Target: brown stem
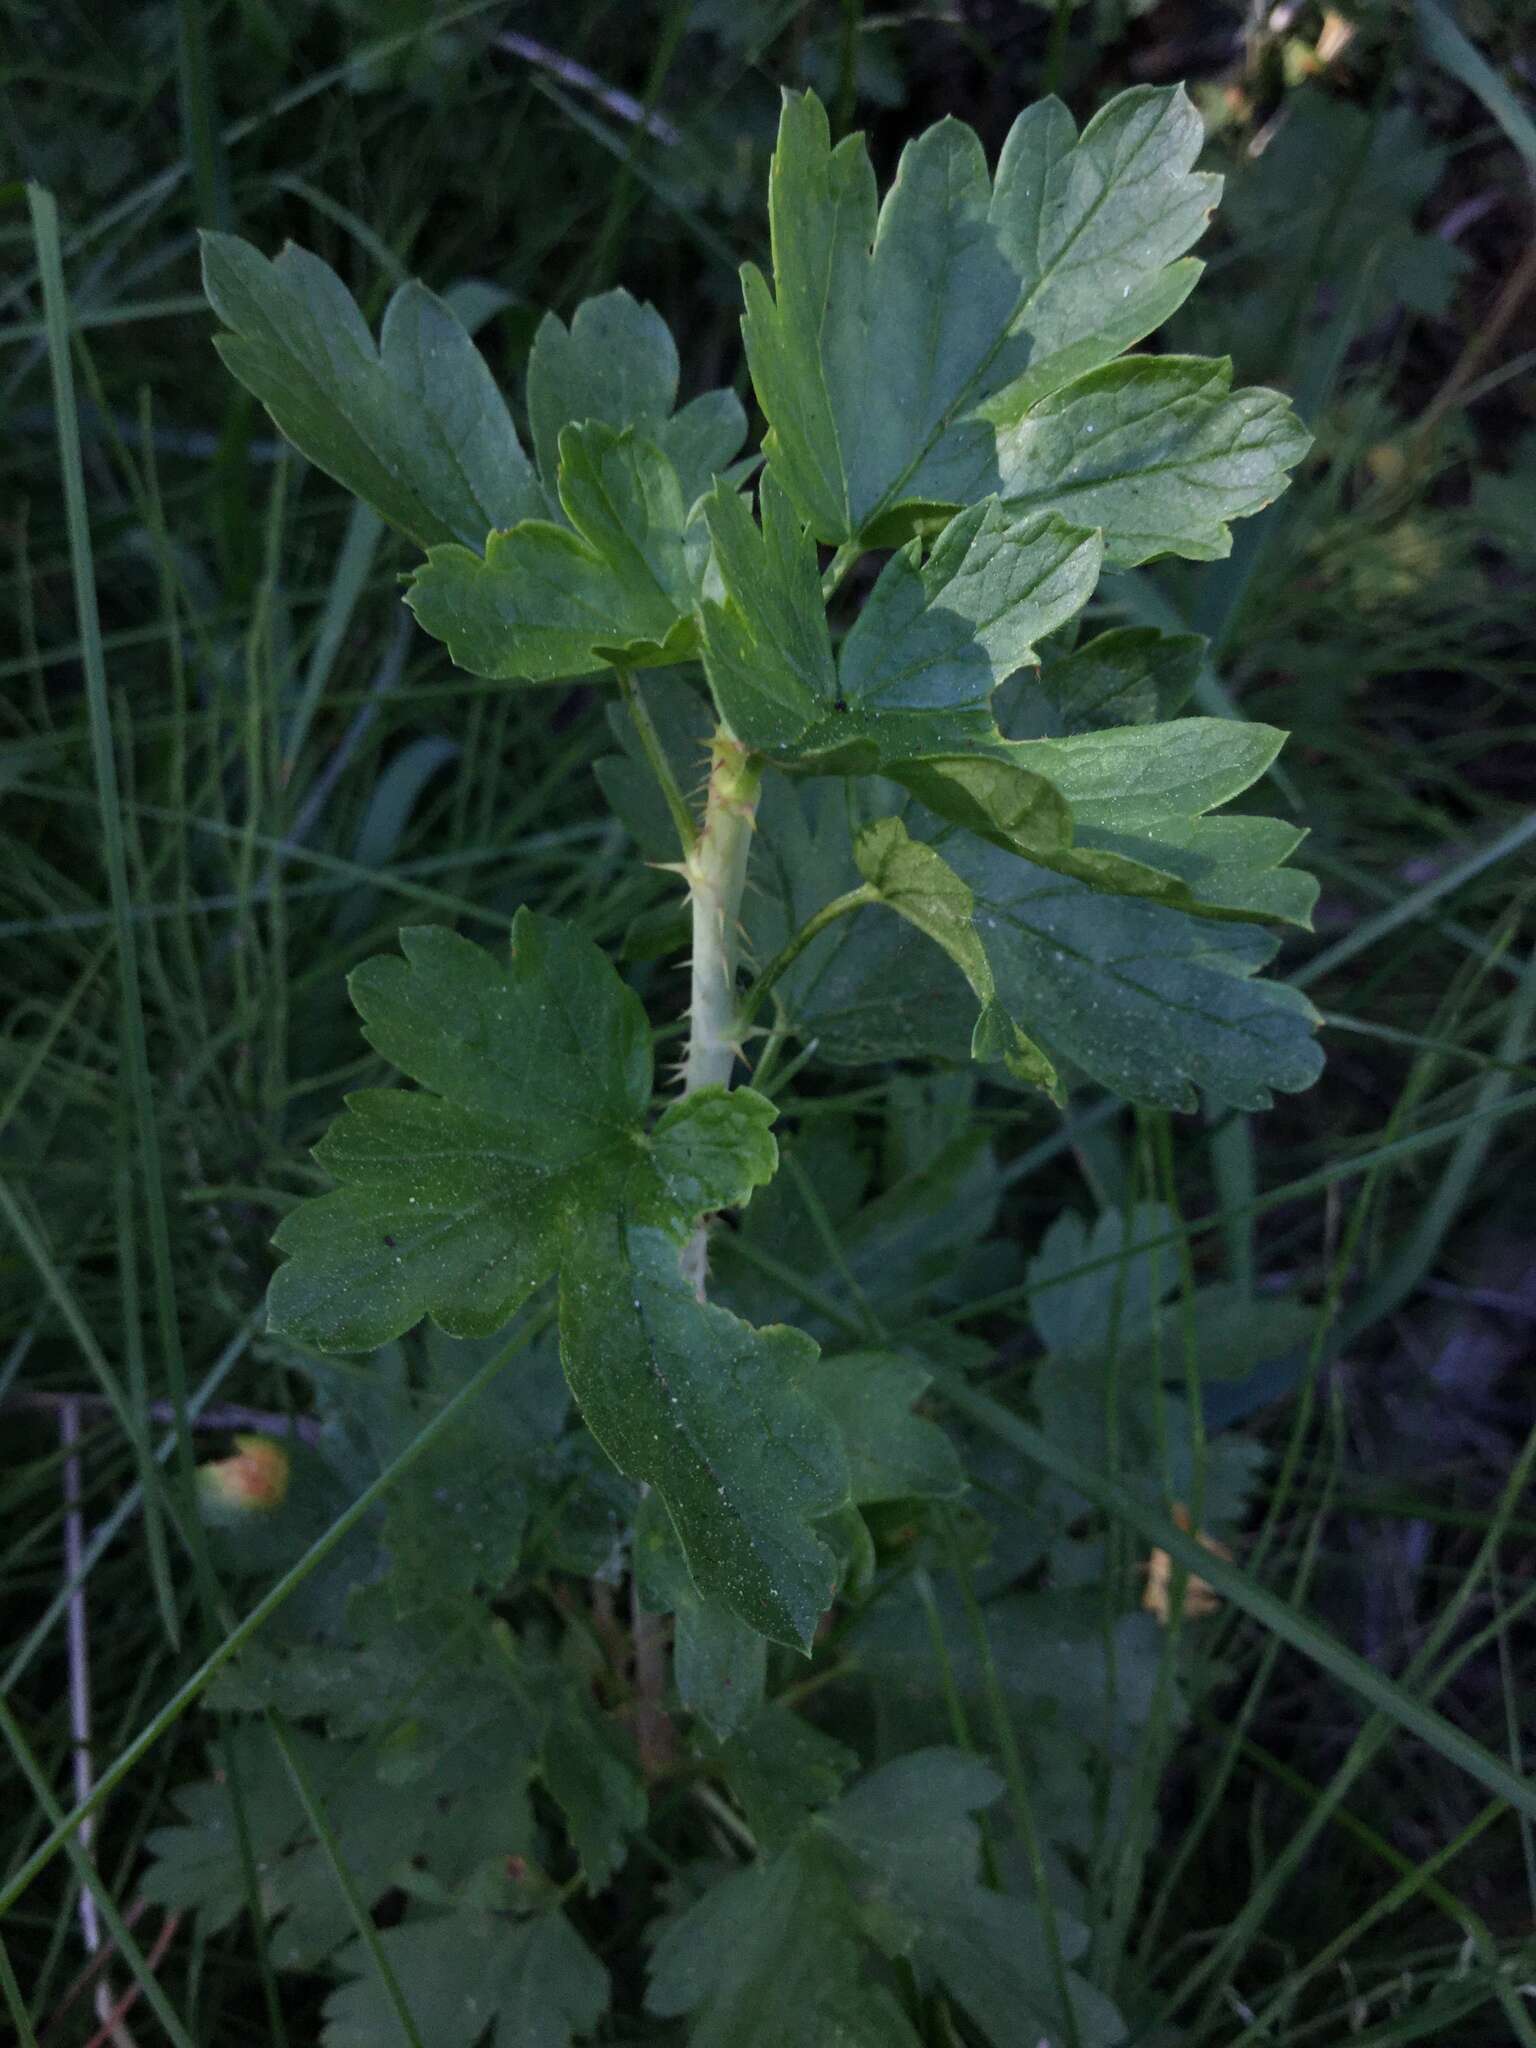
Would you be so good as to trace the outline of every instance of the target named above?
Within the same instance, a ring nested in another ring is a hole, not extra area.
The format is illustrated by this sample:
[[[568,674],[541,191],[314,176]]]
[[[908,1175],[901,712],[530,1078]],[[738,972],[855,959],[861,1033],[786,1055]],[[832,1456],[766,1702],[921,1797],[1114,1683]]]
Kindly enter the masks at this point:
[[[125,2015],[140,1998],[142,1985],[134,1982],[103,2017],[102,2025],[86,2044],[84,2048],[106,2048],[107,2042],[117,2042],[124,2048],[134,2048],[133,2038],[122,2024]],[[180,1923],[180,1913],[171,1911],[166,1917],[146,1958],[147,1969],[152,1973],[163,1958]]]
[[[667,1679],[666,1648],[662,1617],[646,1612],[641,1604],[637,1575],[631,1577],[631,1615],[635,1696],[635,1737],[642,1773],[649,1784],[667,1772],[676,1758],[676,1731],[663,1703]]]

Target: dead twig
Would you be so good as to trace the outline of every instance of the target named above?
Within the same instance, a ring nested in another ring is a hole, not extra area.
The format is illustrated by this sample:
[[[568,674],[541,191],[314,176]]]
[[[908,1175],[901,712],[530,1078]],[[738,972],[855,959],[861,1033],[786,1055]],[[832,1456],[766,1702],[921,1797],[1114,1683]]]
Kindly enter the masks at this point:
[[[45,2044],[55,2035],[62,2020],[95,1981],[117,1951],[117,1939],[109,1935],[103,1941],[99,1950],[68,1985],[48,2018],[39,2029],[39,2042]],[[141,1897],[131,1901],[123,1914],[123,1925],[131,1931],[148,1908],[148,1901]]]
[[[93,1783],[88,1631],[83,1572],[84,1543],[83,1492],[79,1451],[81,1399],[69,1395],[57,1406],[59,1435],[63,1452],[62,1485],[65,1508],[64,1531],[65,1572],[71,1586],[66,1617],[68,1693],[74,1797],[77,1807],[89,1801]],[[111,1987],[104,1970],[95,1987],[95,2010],[102,2023],[96,2042],[114,2041],[121,2048],[135,2048],[132,2035],[115,2018]],[[95,1894],[89,1883],[82,1883],[77,1903],[82,1937],[88,1957],[94,1958],[102,1949],[101,1927]],[[79,1825],[79,1845],[90,1859],[97,1817],[88,1814]]]
[[[142,1985],[132,1984],[104,2017],[102,2025],[86,2044],[86,2048],[106,2048],[106,2043],[119,2041],[132,2042],[123,2025],[124,2017],[141,1995]],[[146,1958],[147,1969],[152,1972],[157,1968],[177,1930],[181,1915],[177,1912],[169,1912],[166,1917]]]

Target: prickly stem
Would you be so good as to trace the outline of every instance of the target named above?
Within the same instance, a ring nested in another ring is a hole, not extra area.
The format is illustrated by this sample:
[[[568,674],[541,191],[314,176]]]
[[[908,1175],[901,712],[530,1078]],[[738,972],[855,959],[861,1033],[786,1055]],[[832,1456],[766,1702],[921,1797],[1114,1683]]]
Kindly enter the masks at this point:
[[[684,1094],[712,1085],[729,1086],[741,1047],[736,980],[740,951],[740,915],[763,763],[722,726],[714,737],[703,828],[685,864],[690,894],[693,933],[690,1032],[684,1068]],[[683,1253],[683,1270],[699,1299],[704,1300],[707,1271],[707,1229],[702,1222]]]

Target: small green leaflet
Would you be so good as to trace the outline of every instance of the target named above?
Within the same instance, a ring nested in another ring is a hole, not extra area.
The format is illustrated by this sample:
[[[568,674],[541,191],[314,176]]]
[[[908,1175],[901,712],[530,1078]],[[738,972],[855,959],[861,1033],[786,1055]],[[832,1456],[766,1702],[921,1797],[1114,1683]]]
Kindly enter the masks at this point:
[[[812,1369],[809,1386],[819,1404],[835,1418],[844,1441],[850,1477],[850,1498],[858,1505],[912,1498],[953,1498],[965,1490],[965,1477],[954,1447],[939,1426],[910,1412],[932,1378],[925,1366],[893,1352],[855,1352],[821,1359]]]
[[[1014,514],[1049,511],[1103,532],[1105,568],[1122,570],[1167,553],[1198,560],[1224,558],[1231,549],[1230,521],[1257,513],[1278,497],[1312,441],[1281,394],[1263,388],[1230,393],[1231,361],[1167,356],[1135,356],[1102,368],[1044,399],[997,437],[998,493]]]
[[[781,2048],[791,2038],[799,2048],[919,2048],[919,2038],[888,1991],[867,1981],[860,1929],[850,1906],[842,1867],[827,1845],[813,1837],[797,1839],[787,1850],[726,1877],[663,1931],[653,1954],[647,2005],[658,2017],[692,2016],[687,2048]]]
[[[656,1486],[676,1523],[699,1589],[775,1639],[804,1646],[833,1589],[834,1562],[810,1525],[847,1499],[847,1471],[832,1423],[794,1385],[815,1346],[790,1329],[755,1330],[721,1309],[697,1303],[680,1275],[679,1252],[701,1213],[744,1203],[774,1172],[773,1107],[750,1090],[703,1090],[670,1106],[648,1133],[653,1067],[644,1010],[596,947],[571,927],[520,910],[507,963],[437,927],[403,933],[404,958],[367,962],[348,984],[373,1046],[421,1086],[357,1093],[316,1154],[341,1185],[286,1217],[274,1241],[290,1256],[273,1280],[270,1313],[274,1330],[323,1350],[370,1350],[430,1315],[453,1336],[486,1336],[502,1326],[542,1281],[559,1271],[564,1369],[590,1428],[623,1472]]]
[[[889,906],[937,940],[970,978],[981,1006],[975,1049],[979,1057],[1006,1057],[1015,1071],[1045,1084],[1067,1059],[1103,1085],[1132,1100],[1183,1110],[1195,1107],[1197,1089],[1234,1108],[1268,1108],[1273,1090],[1300,1091],[1314,1081],[1322,1060],[1312,1035],[1318,1016],[1303,996],[1286,985],[1252,979],[1275,951],[1274,941],[1255,927],[1206,921],[1136,898],[1110,896],[975,839],[950,839],[941,856],[894,817],[878,820],[861,833],[855,849],[861,871]],[[1045,1077],[1028,1072],[1030,1058],[1045,1063]]]
[[[812,540],[771,468],[762,480],[760,529],[737,493],[718,486],[705,508],[727,601],[702,606],[705,666],[718,708],[739,738],[785,765],[810,765],[822,772],[870,772],[884,763],[997,737],[989,702],[1000,681],[1035,658],[1035,643],[1081,610],[1098,577],[1103,548],[1097,535],[1050,517],[1012,519],[991,499],[969,508],[949,522],[924,561],[915,539],[888,562],[834,661]]]
[[[976,927],[974,893],[937,852],[921,841],[911,839],[898,820],[888,818],[866,828],[855,844],[855,857],[866,882],[878,892],[879,901],[928,936],[961,969],[980,1007],[971,1045],[972,1057],[985,1062],[1002,1060],[1015,1077],[1058,1094],[1057,1072],[1045,1052],[1019,1027],[998,997],[992,961]]]
[[[718,1759],[760,1845],[769,1852],[788,1845],[811,1813],[836,1799],[846,1778],[858,1767],[857,1754],[784,1705],[769,1704],[723,1746]]]
[[[704,563],[685,543],[685,507],[678,473],[661,449],[633,431],[594,423],[564,427],[559,436],[558,495],[570,527],[536,517],[489,536],[484,555],[456,543],[435,547],[411,580],[406,600],[425,630],[446,644],[456,665],[487,678],[545,681],[593,673],[611,662],[630,668],[664,665],[688,656],[695,644],[692,605]]]
[[[625,1861],[630,1838],[645,1827],[648,1809],[644,1786],[633,1764],[623,1755],[588,1703],[566,1700],[549,1718],[540,1754],[540,1769],[546,1788],[561,1810],[589,1892],[602,1891]]]
[[[1028,1270],[1031,1321],[1049,1353],[1082,1365],[1100,1361],[1146,1327],[1156,1306],[1178,1282],[1178,1252],[1172,1215],[1162,1204],[1142,1203],[1125,1214],[1109,1210],[1090,1225],[1076,1211],[1063,1211],[1044,1235]]]
[[[1193,717],[1078,734],[1059,740],[995,742],[987,754],[941,756],[893,764],[888,772],[940,816],[1040,864],[1115,894],[1143,897],[1198,914],[1308,924],[1318,890],[1313,876],[1281,866],[1305,838],[1305,829],[1266,817],[1205,815],[1256,783],[1276,758],[1287,735],[1267,725],[1230,719]]]
[[[574,2040],[587,2039],[609,2005],[607,1974],[561,1912],[517,1920],[503,1913],[465,1907],[450,1913],[418,1913],[378,1937],[422,2041],[432,2048],[476,2048],[494,2023],[494,2040],[504,2048],[570,2048]],[[376,2048],[399,2037],[399,2019],[363,1945],[357,1942],[341,1959],[353,1978],[328,1998],[322,2048]]]
[[[993,702],[1000,728],[1013,740],[1060,738],[1113,726],[1136,726],[1172,720],[1184,707],[1196,683],[1207,642],[1195,634],[1165,634],[1152,627],[1122,627],[1109,630],[1067,652],[1047,649],[1038,673],[1023,672],[1009,681]]]
[[[634,1534],[633,1567],[646,1611],[674,1614],[672,1676],[683,1708],[699,1716],[716,1738],[723,1741],[761,1709],[767,1672],[767,1642],[719,1603],[705,1600],[696,1588],[672,1523],[653,1493],[641,1501]]]
[[[541,322],[528,363],[528,410],[540,475],[536,474],[490,371],[452,307],[415,280],[393,294],[376,344],[354,299],[331,267],[291,244],[272,262],[235,236],[208,232],[201,237],[205,296],[227,330],[215,342],[231,372],[266,406],[275,423],[303,454],[424,548],[451,540],[481,550],[489,533],[528,519],[563,516],[556,487],[561,429],[586,422],[636,431],[661,452],[680,479],[686,507],[734,460],[746,433],[745,414],[732,391],[709,391],[676,411],[679,368],[675,345],[660,315],[619,289],[580,304],[568,328],[552,313]]]
[[[615,429],[632,428],[658,448],[679,476],[684,507],[690,507],[737,455],[748,430],[744,410],[732,390],[711,390],[675,411],[680,366],[671,333],[658,313],[619,288],[579,304],[568,329],[555,313],[546,314],[536,333],[527,368],[527,404],[534,449],[557,517],[553,486],[559,467],[559,436],[569,423],[598,422]]]
[[[765,450],[819,542],[890,545],[935,515],[999,489],[1003,448],[1031,419],[1161,325],[1191,290],[1201,266],[1181,257],[1205,228],[1221,183],[1192,169],[1203,139],[1201,120],[1181,89],[1136,88],[1117,97],[1079,135],[1061,102],[1045,99],[1018,117],[990,180],[982,147],[971,129],[947,119],[909,144],[882,205],[861,136],[832,147],[826,113],[813,94],[785,96],[770,189],[773,287],[751,266],[744,273],[744,333],[755,390],[771,425]],[[1076,522],[1136,533],[1140,480],[1133,472],[1122,480],[1117,506]],[[1226,410],[1200,441],[1202,462],[1212,464],[1223,433],[1252,438],[1242,414]],[[1211,554],[1210,515],[1194,528],[1190,551]],[[1186,534],[1174,523],[1155,551],[1186,552]],[[1284,454],[1277,428],[1269,454]],[[1013,485],[1033,488],[1014,466]]]
[[[480,547],[489,531],[541,512],[544,495],[486,363],[451,308],[417,282],[402,285],[388,304],[377,346],[355,302],[335,272],[309,252],[290,245],[272,262],[237,237],[205,231],[202,242],[204,288],[211,306],[228,330],[215,343],[232,374],[265,405],[279,429],[305,456],[424,548],[450,539]]]

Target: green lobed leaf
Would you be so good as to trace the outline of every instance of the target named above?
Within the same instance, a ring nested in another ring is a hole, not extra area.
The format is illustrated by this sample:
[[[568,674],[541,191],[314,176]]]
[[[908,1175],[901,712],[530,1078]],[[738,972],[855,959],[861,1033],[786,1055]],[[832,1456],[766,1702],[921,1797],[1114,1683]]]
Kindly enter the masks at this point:
[[[613,662],[628,667],[662,666],[689,655],[695,643],[691,612],[700,568],[685,546],[686,509],[677,472],[660,448],[634,431],[594,423],[564,427],[560,435],[559,497],[571,527],[535,517],[489,535],[483,555],[456,543],[434,547],[411,579],[406,600],[425,630],[446,644],[456,665],[487,678],[547,681],[592,673]]]
[[[999,726],[1011,740],[1059,738],[1112,726],[1137,726],[1170,720],[1185,707],[1198,676],[1207,643],[1198,634],[1165,634],[1151,627],[1122,627],[1109,630],[1071,651],[1045,650],[1039,671],[1015,676],[994,701]]]
[[[151,1860],[139,1884],[142,1895],[150,1902],[177,1911],[197,1910],[201,1927],[211,1935],[232,1922],[247,1903],[236,1816],[228,1785],[217,1778],[177,1786],[169,1797],[178,1818],[149,1832],[145,1844]],[[260,1862],[276,1861],[303,1824],[303,1810],[278,1750],[264,1732],[248,1728],[231,1737],[237,1744],[237,1765],[247,1806],[251,1853]],[[302,1747],[307,1762],[321,1746],[308,1737]]]
[[[644,1828],[649,1810],[644,1785],[632,1762],[622,1756],[586,1701],[568,1699],[550,1716],[540,1753],[540,1771],[547,1790],[561,1810],[589,1892],[603,1891],[625,1860],[630,1839]]]
[[[395,1888],[413,1866],[417,1881],[450,1891],[478,1865],[534,1849],[534,1830],[525,1795],[528,1761],[519,1728],[501,1699],[501,1718],[479,1737],[462,1738],[435,1753],[431,1774],[384,1783],[389,1702],[373,1695],[365,1703],[375,1714],[367,1741],[299,1731],[290,1737],[310,1787],[322,1808],[358,1895],[370,1905]],[[268,1730],[248,1722],[229,1733],[245,1799],[251,1844],[261,1869],[272,1959],[282,1969],[316,1969],[347,1942],[356,1929],[331,1867]],[[152,1831],[146,1843],[152,1858],[142,1878],[145,1897],[179,1911],[195,1911],[205,1933],[214,1933],[247,1905],[239,1832],[221,1753],[216,1777],[177,1791],[178,1823]],[[466,1665],[459,1682],[473,1686],[474,1670]]]
[[[422,2040],[433,2048],[475,2048],[493,2025],[501,2048],[570,2048],[574,2039],[587,2037],[608,2006],[608,1975],[562,1913],[554,1912],[516,1921],[500,1913],[465,1908],[453,1913],[419,1914],[377,1936]],[[342,1959],[355,1976],[327,1999],[323,2048],[374,2048],[399,2036],[399,2020],[365,1948],[358,1942]]]
[[[821,1359],[812,1367],[806,1383],[816,1402],[836,1420],[847,1456],[851,1499],[856,1505],[911,1498],[953,1498],[965,1490],[965,1476],[952,1442],[938,1425],[910,1412],[931,1381],[931,1374],[917,1361],[891,1352],[861,1351]]]
[[[1057,2035],[1063,2023],[1042,1924],[1033,1905],[983,1889],[978,1880],[980,1831],[973,1814],[997,1800],[1002,1782],[986,1764],[948,1748],[921,1750],[871,1773],[831,1806],[776,1816],[777,1851],[723,1882],[664,1930],[654,1953],[647,2005],[659,2015],[694,2014],[691,2048],[768,2048],[793,2034],[824,2048],[884,2048],[916,2039],[881,1985],[875,1957],[905,1958],[938,1977],[1000,2048]],[[1110,2048],[1124,2029],[1109,2003],[1072,1972],[1067,1973],[1077,2032],[1094,2048]],[[1057,1930],[1069,1958],[1086,1946],[1086,1929],[1062,1913]]]
[[[1230,360],[1141,355],[1105,366],[1044,399],[997,438],[998,493],[1012,513],[1051,512],[1102,532],[1105,568],[1126,568],[1169,553],[1200,561],[1225,557],[1231,550],[1230,521],[1256,513],[1278,497],[1312,440],[1280,393],[1263,389],[1230,391]]]
[[[855,857],[866,882],[878,892],[880,902],[933,940],[965,974],[980,1007],[971,1045],[972,1057],[985,1062],[1001,1060],[1016,1077],[1056,1094],[1060,1091],[1055,1067],[1049,1056],[1024,1031],[999,997],[988,950],[978,931],[975,894],[943,857],[922,841],[911,838],[898,819],[882,819],[865,828],[854,845]]]
[[[1114,727],[1064,738],[995,743],[992,756],[943,756],[892,764],[888,772],[938,815],[1042,865],[1115,894],[1135,896],[1206,916],[1277,919],[1308,927],[1318,888],[1314,877],[1281,865],[1305,838],[1305,829],[1260,816],[1208,817],[1206,812],[1242,793],[1269,768],[1287,737],[1270,726],[1222,718],[1185,718],[1158,724]]]
[[[885,567],[834,661],[812,540],[771,468],[762,479],[760,528],[739,496],[719,486],[704,505],[726,601],[706,601],[701,612],[705,667],[720,712],[740,738],[786,765],[811,765],[823,772],[867,772],[906,755],[996,739],[990,699],[1002,679],[1035,657],[1035,643],[1082,609],[1097,579],[1102,549],[1097,535],[1050,518],[1012,520],[990,499],[950,520],[925,557],[917,540],[900,550]]]
[[[1089,1224],[1075,1211],[1063,1211],[1046,1232],[1028,1269],[1031,1319],[1047,1350],[1067,1360],[1099,1361],[1111,1350],[1112,1333],[1123,1348],[1146,1328],[1155,1307],[1178,1283],[1177,1248],[1172,1242],[1149,1252],[1133,1248],[1166,1237],[1172,1228],[1172,1217],[1161,1204],[1143,1203],[1124,1214],[1110,1210]]]
[[[752,1831],[763,1849],[771,1852],[789,1844],[810,1814],[834,1801],[858,1763],[856,1753],[783,1705],[771,1704],[762,1709],[722,1747],[719,1758],[733,1792],[740,1801]]]
[[[766,1640],[719,1603],[704,1599],[695,1585],[673,1525],[654,1493],[642,1499],[634,1536],[634,1570],[647,1611],[674,1615],[672,1674],[683,1708],[699,1716],[717,1739],[724,1741],[761,1709],[767,1671]]]
[[[552,488],[559,468],[559,435],[568,424],[596,421],[616,429],[633,428],[659,448],[677,470],[686,508],[737,455],[748,430],[744,410],[731,390],[708,391],[675,412],[680,369],[675,343],[661,315],[620,288],[582,302],[568,327],[553,313],[546,313],[536,333],[528,362],[527,405],[534,449],[558,516]]]
[[[930,1748],[899,1758],[863,1778],[820,1818],[818,1825],[863,1863],[890,1904],[913,1907],[919,1914],[934,1895],[975,1884],[982,1836],[974,1814],[994,1804],[1003,1792],[1002,1781],[990,1766],[977,1757],[949,1748]]]
[[[1066,1058],[1101,1084],[1133,1100],[1175,1108],[1194,1108],[1197,1088],[1233,1108],[1267,1108],[1273,1089],[1296,1092],[1315,1080],[1321,1058],[1312,1035],[1318,1018],[1306,999],[1287,985],[1253,979],[1275,950],[1274,940],[1250,925],[1214,923],[1135,898],[1109,896],[975,839],[949,840],[942,856],[911,837],[900,820],[888,817],[866,828],[856,844],[860,867],[892,907],[959,956],[982,950],[994,994],[981,1008],[984,1021],[995,1005],[1054,1068]],[[1021,1057],[1018,1047],[983,1031],[976,1048],[983,1056],[1000,1042],[1010,1060]],[[980,998],[986,979],[972,981]]]
[[[1076,1970],[1065,1971],[1070,2022],[1062,2010],[1042,1916],[1033,1904],[973,1886],[960,1897],[934,1900],[926,1913],[914,1959],[940,1977],[950,1994],[998,2048],[1015,2040],[1048,2041],[1068,2037],[1084,2048],[1119,2048],[1126,2038],[1126,2022],[1107,1996]],[[1066,1956],[1080,1955],[1087,1945],[1087,1930],[1059,1911],[1055,1916],[1057,1938]]]
[[[538,1719],[530,1723],[522,1671],[508,1653],[507,1640],[481,1602],[453,1593],[431,1610],[417,1605],[402,1615],[386,1581],[357,1585],[340,1624],[317,1638],[312,1631],[241,1660],[237,1677],[219,1681],[218,1703],[247,1711],[270,1704],[291,1718],[322,1718],[332,1739],[367,1737],[379,1745],[381,1773],[400,1784],[438,1772],[447,1753],[490,1727],[520,1746],[536,1740]]]
[[[1199,1495],[1202,1530],[1230,1536],[1240,1528],[1269,1456],[1263,1445],[1235,1431],[1222,1431],[1206,1442],[1204,1430],[1197,1432],[1187,1402],[1174,1393],[1160,1392],[1144,1345],[1127,1341],[1116,1387],[1112,1416],[1105,1354],[1086,1364],[1053,1357],[1041,1362],[1030,1382],[1030,1399],[1042,1426],[1065,1452],[1101,1469],[1114,1461],[1129,1492],[1150,1505],[1189,1504]],[[1091,1506],[1076,1491],[1054,1487],[1062,1522],[1076,1522]],[[1177,1351],[1171,1351],[1168,1364],[1177,1366]]]
[[[1036,1503],[1053,1583],[1046,1591],[999,1591],[985,1602],[983,1641],[972,1628],[956,1577],[938,1578],[926,1603],[908,1579],[861,1615],[852,1636],[862,1666],[871,1676],[885,1755],[942,1741],[952,1727],[956,1699],[978,1727],[987,1728],[1000,1700],[1013,1727],[1041,1835],[1077,1858],[1090,1848],[1100,1826],[1116,1826],[1134,1778],[1139,1747],[1157,1699],[1163,1651],[1159,1628],[1144,1612],[1117,1612],[1106,1627],[1103,1544],[1064,1536],[1061,1524],[1082,1522],[1086,1505],[1072,1499]],[[933,1921],[909,1905],[890,1928],[894,1942],[911,1944]],[[1052,1855],[1052,1888],[1070,1906],[1081,1894]],[[893,1876],[911,1878],[915,1858],[892,1859]],[[1106,1392],[1101,1378],[1090,1397],[1104,1410]],[[934,1653],[935,1636],[945,1645],[942,1662]]]
[[[451,540],[479,548],[489,531],[535,515],[543,509],[543,495],[500,392],[477,348],[450,307],[417,282],[405,284],[391,298],[376,345],[358,307],[334,271],[310,253],[290,245],[272,262],[237,237],[205,231],[202,237],[203,282],[210,304],[227,330],[215,342],[230,372],[264,404],[279,429],[305,456],[424,548]]]
[[[640,1155],[640,1120],[650,1097],[651,1061],[644,1011],[595,946],[572,928],[525,910],[518,913],[507,965],[444,928],[425,927],[401,933],[404,957],[370,960],[348,979],[371,1044],[431,1093],[368,1091],[353,1095],[316,1155],[343,1186],[292,1211],[273,1239],[290,1257],[271,1283],[272,1327],[322,1350],[372,1350],[429,1314],[453,1336],[486,1336],[502,1326],[557,1263],[562,1208],[580,1188],[617,1187]]]
[[[660,2017],[693,2016],[688,2048],[780,2048],[789,2038],[807,2048],[918,2048],[918,2038],[887,1991],[864,1980],[861,1946],[838,1865],[819,1843],[801,1841],[780,1855],[729,1876],[664,1928],[652,1955],[647,2007]]]
[[[1203,137],[1200,119],[1182,91],[1137,88],[1116,97],[1078,136],[1066,108],[1051,98],[1023,112],[1007,138],[992,181],[977,137],[961,123],[947,119],[906,146],[895,181],[878,211],[874,180],[861,136],[832,146],[826,113],[812,93],[785,96],[770,188],[773,287],[751,266],[744,273],[746,344],[755,390],[771,425],[767,450],[819,541],[901,537],[901,514],[970,502],[996,488],[994,428],[984,408],[1014,408],[1107,361],[1160,324],[1194,282],[1198,266],[1176,262],[1202,231],[1219,193],[1219,181],[1192,171]]]
[[[572,1235],[561,1267],[561,1330],[567,1375],[590,1428],[624,1471],[662,1492],[700,1592],[721,1601],[763,1635],[804,1647],[835,1592],[834,1560],[810,1524],[846,1499],[847,1475],[839,1443],[822,1411],[798,1389],[817,1347],[798,1331],[777,1325],[759,1331],[716,1305],[699,1303],[679,1269],[676,1241],[664,1231],[627,1225],[620,1215],[596,1215]]]
[[[291,1256],[272,1281],[273,1329],[325,1350],[372,1349],[428,1315],[454,1336],[487,1336],[503,1325],[539,1284],[559,1271],[562,1358],[591,1431],[624,1473],[655,1485],[676,1524],[699,1589],[766,1634],[803,1646],[832,1594],[834,1563],[810,1524],[846,1500],[848,1478],[834,1428],[795,1385],[816,1347],[792,1330],[758,1330],[696,1300],[681,1275],[680,1251],[702,1213],[745,1200],[773,1171],[772,1106],[746,1088],[673,1107],[650,1134],[642,1122],[651,1094],[650,1038],[641,1006],[596,947],[570,926],[519,911],[506,964],[450,932],[431,928],[402,934],[405,957],[367,963],[349,984],[373,1044],[422,1087],[356,1094],[317,1154],[341,1185],[286,1217],[274,1241]]]

